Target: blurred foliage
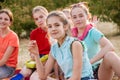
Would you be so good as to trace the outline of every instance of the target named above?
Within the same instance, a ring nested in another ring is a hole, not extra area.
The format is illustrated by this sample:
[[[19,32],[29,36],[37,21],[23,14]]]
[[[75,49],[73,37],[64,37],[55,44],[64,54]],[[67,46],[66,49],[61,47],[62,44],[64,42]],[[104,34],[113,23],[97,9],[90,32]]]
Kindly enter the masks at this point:
[[[68,7],[72,4],[84,1],[87,1],[89,4],[88,5],[90,9],[90,11],[93,15],[97,15],[100,19],[102,21],[110,21],[116,23],[118,25],[118,29],[120,33],[120,0],[0,0],[0,7],[3,8],[7,8],[11,9],[12,13],[13,11],[14,17],[14,22],[11,28],[17,33],[19,37],[23,37],[22,33],[26,33],[27,34],[23,36],[25,37],[29,37],[29,35],[32,29],[34,29],[36,27],[31,16],[32,16],[32,8],[38,5],[44,6],[45,7],[50,11],[58,9],[62,9],[66,7]]]
[[[91,0],[89,3],[90,8],[91,12],[93,15],[97,15],[100,19],[102,21],[108,21],[116,23],[118,25],[117,29],[118,27],[118,31],[120,34],[120,0]]]

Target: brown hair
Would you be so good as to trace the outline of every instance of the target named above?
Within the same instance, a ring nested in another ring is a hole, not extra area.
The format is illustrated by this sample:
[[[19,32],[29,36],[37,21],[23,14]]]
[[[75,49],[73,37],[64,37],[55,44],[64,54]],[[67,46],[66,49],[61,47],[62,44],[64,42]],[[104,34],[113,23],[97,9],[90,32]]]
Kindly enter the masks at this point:
[[[11,22],[13,22],[13,16],[12,12],[8,9],[1,9],[0,11],[0,15],[2,13],[6,13],[9,17]]]
[[[49,18],[55,16],[59,18],[61,22],[65,25],[68,25],[68,29],[66,33],[67,35],[71,35],[70,31],[71,33],[70,28],[70,24],[67,18],[63,12],[61,11],[53,11],[50,13],[49,14],[47,17],[46,22],[48,19]]]
[[[70,15],[72,11],[72,10],[77,7],[82,8],[89,17],[90,19],[91,17],[91,15],[89,11],[88,4],[87,2],[82,2],[75,4],[71,5],[71,10]]]

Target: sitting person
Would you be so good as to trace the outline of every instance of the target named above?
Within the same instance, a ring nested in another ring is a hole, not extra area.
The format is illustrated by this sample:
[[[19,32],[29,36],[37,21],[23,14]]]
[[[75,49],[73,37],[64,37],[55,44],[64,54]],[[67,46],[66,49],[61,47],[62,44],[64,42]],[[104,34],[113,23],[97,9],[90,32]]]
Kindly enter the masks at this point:
[[[41,6],[35,6],[37,7],[33,8],[32,15],[36,25],[37,25],[37,28],[33,30],[32,31],[30,34],[30,40],[35,40],[37,43],[39,50],[39,58],[43,57],[44,56],[49,54],[51,44],[50,42],[50,38],[47,32],[46,20],[48,13],[47,9]],[[20,80],[24,78],[25,77],[32,75],[33,74],[31,73],[36,71],[35,65],[34,58],[33,54],[30,53],[31,59],[29,62],[28,60],[25,66],[24,66],[20,72],[21,73],[19,73],[11,78],[11,80]],[[43,63],[45,63],[44,61]]]
[[[73,24],[70,13],[70,9],[68,8],[64,9],[62,11],[66,16],[70,24],[70,28],[74,27],[73,26]]]
[[[119,56],[117,56],[114,50],[114,48],[112,44],[105,36],[105,35],[95,28],[94,25],[89,22],[90,15],[88,14],[90,14],[88,9],[84,3],[77,3],[79,4],[74,4],[71,9],[71,14],[73,23],[75,27],[72,29],[72,33],[74,37],[78,38],[80,40],[84,41],[87,47],[88,51],[88,56],[90,60],[90,62],[92,65],[94,73],[94,77],[97,79],[102,80],[111,80],[113,76],[114,71],[119,77],[120,75],[120,69],[119,71],[120,64],[120,60]]]
[[[19,45],[19,41],[18,37],[16,33],[10,29],[11,24],[12,26],[13,20],[13,16],[12,12],[8,9],[1,9],[0,12],[0,80],[6,78],[10,77],[14,74],[17,64],[18,57]]]
[[[88,80],[92,78],[93,76],[92,67],[89,61],[86,51],[85,45],[81,42],[72,37],[71,37],[67,35],[69,28],[69,24],[68,20],[64,14],[64,13],[57,11],[55,11],[50,13],[49,14],[46,21],[48,26],[48,31],[52,38],[56,39],[58,41],[53,45],[52,45],[51,49],[51,53],[50,53],[47,61],[45,65],[43,65],[41,61],[39,59],[39,50],[36,41],[31,41],[29,45],[29,50],[34,56],[34,58],[36,62],[37,72],[34,72],[32,78],[31,76],[30,80],[49,80],[49,78],[48,76],[52,69],[56,61],[64,73],[65,80],[66,79],[71,80]]]

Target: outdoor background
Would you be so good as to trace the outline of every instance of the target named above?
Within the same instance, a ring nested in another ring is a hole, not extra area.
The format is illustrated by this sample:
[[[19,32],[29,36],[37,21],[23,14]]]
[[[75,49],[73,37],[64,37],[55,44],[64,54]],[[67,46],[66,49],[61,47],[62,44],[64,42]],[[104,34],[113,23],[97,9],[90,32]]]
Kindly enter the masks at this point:
[[[115,47],[116,52],[120,57],[120,35],[114,36],[107,36],[108,35],[112,35],[110,34],[116,33],[117,28],[116,30],[116,24],[112,23],[100,22],[99,21],[96,27],[105,34],[107,38],[110,39],[110,40],[113,44]],[[21,39],[20,42],[20,47],[19,56],[19,60],[18,67],[22,68],[21,67],[25,64],[23,63],[27,60],[29,60],[30,56],[29,55],[29,51],[28,53],[27,47],[29,40],[30,39]],[[114,80],[120,80],[116,75],[113,79]]]
[[[14,16],[14,22],[10,29],[12,29],[18,34],[20,41],[19,59],[18,67],[23,67],[25,61],[30,59],[29,54],[29,53],[27,49],[27,46],[29,42],[29,33],[36,27],[33,21],[31,13],[33,7],[40,5],[45,7],[49,10],[47,11],[57,10],[61,10],[65,8],[69,8],[71,4],[72,4],[84,1],[88,2],[88,5],[91,13],[94,17],[94,15],[98,17],[99,21],[96,25],[96,29],[97,28],[102,32],[103,32],[108,39],[112,42],[115,47],[116,52],[120,57],[120,0],[0,0],[0,8],[8,8],[13,12]],[[118,80],[116,77],[114,80]]]

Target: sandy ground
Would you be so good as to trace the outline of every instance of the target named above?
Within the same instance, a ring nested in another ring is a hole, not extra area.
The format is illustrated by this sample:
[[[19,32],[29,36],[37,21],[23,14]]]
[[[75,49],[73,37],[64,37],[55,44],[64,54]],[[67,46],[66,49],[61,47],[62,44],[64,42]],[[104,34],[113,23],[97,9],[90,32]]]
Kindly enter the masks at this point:
[[[20,39],[20,44],[19,57],[18,62],[19,60],[18,67],[23,67],[23,66],[27,59],[28,61],[30,58],[29,53],[27,49],[27,46],[29,42],[29,39],[22,39],[21,41]],[[106,35],[112,35],[116,33],[117,32],[116,25],[117,24],[109,23],[98,23],[97,26],[98,29]],[[115,47],[115,48],[117,55],[119,55],[120,57],[120,34],[119,36],[115,36],[107,37],[112,43]],[[119,79],[116,77],[115,76],[113,80],[120,80],[120,79]]]

